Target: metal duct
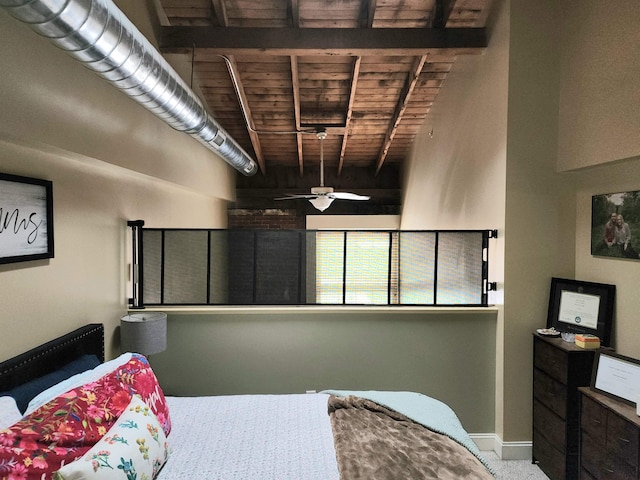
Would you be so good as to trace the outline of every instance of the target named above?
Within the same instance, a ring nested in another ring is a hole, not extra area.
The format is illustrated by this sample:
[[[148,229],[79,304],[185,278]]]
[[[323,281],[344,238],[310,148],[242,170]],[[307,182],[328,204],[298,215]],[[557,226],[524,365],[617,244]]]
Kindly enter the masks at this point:
[[[176,130],[187,133],[218,154],[228,163],[247,176],[255,174],[258,168],[256,163],[224,130],[207,112],[199,99],[161,55],[111,0],[0,0],[0,6],[17,19],[28,24],[31,28],[105,79],[159,117]]]

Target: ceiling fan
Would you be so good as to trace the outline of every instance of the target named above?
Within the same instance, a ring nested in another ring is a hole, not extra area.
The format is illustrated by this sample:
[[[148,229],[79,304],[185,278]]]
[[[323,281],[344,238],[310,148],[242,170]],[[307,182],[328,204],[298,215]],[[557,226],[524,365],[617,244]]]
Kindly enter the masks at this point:
[[[331,187],[324,186],[324,169],[323,146],[323,142],[327,135],[326,130],[320,130],[315,134],[320,141],[320,186],[312,187],[309,194],[289,194],[285,197],[276,198],[275,200],[306,199],[318,210],[322,212],[328,208],[334,200],[369,200],[370,197],[347,192],[337,192]]]

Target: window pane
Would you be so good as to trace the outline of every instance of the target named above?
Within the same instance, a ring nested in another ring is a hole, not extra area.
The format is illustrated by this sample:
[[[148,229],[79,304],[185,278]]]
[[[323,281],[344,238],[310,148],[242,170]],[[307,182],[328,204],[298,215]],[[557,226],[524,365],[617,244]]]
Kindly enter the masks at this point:
[[[162,253],[162,231],[144,230],[143,236],[142,257],[142,268],[144,273],[143,284],[143,301],[146,303],[161,303],[161,297]]]
[[[214,304],[224,304],[229,302],[229,267],[228,253],[229,249],[228,244],[228,235],[226,230],[210,231],[210,294],[209,303]]]
[[[388,304],[389,269],[389,247],[390,237],[388,232],[347,232],[346,267],[346,289],[345,304]]]
[[[187,230],[165,231],[164,294],[164,303],[171,304],[207,304],[207,265],[208,243],[208,232],[196,230],[192,231]]]
[[[344,267],[343,263],[344,249],[344,232],[316,232],[316,302],[319,304],[343,304],[343,279]]]
[[[478,232],[439,233],[438,251],[437,304],[480,304],[482,300],[482,233]]]
[[[401,304],[434,304],[435,243],[436,235],[432,232],[400,232],[400,262],[399,295]]]

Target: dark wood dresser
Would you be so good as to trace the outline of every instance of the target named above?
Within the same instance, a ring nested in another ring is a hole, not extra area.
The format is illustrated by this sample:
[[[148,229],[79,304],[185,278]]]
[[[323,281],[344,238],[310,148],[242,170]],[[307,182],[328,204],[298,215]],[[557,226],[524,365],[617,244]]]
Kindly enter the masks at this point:
[[[639,474],[640,417],[637,416],[635,407],[586,388],[580,388],[581,398],[581,480],[638,480]]]
[[[551,480],[578,480],[580,476],[579,454],[580,424],[579,387],[589,385],[596,351],[583,349],[572,343],[565,342],[560,338],[550,338],[534,333],[533,356],[533,459]]]

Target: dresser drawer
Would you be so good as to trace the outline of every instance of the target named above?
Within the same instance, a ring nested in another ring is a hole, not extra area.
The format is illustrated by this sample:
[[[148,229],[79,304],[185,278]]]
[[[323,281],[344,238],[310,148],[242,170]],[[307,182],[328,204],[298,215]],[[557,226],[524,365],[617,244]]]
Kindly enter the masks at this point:
[[[606,441],[607,415],[607,410],[596,402],[585,396],[582,396],[581,417],[581,428],[587,432],[592,438],[604,445]]]
[[[637,467],[628,463],[626,459],[617,455],[612,451],[607,449],[605,445],[593,438],[583,430],[582,434],[581,453],[581,462],[582,468],[587,470],[596,480],[637,480]]]
[[[550,479],[562,479],[566,478],[566,457],[550,443],[538,430],[533,429],[533,458],[537,461],[538,465]]]
[[[533,401],[533,428],[537,430],[547,441],[561,452],[566,453],[566,426],[564,421],[541,403],[537,400]]]
[[[638,449],[639,445],[638,438],[638,428],[612,412],[609,412],[607,419],[607,450],[615,456],[625,460],[629,465],[636,466],[638,463]]]
[[[534,366],[543,371],[553,378],[566,385],[567,383],[568,357],[567,353],[543,341],[536,341],[534,348]]]
[[[596,478],[591,475],[588,471],[583,468],[580,471],[580,480],[597,480]]]
[[[535,398],[560,417],[566,420],[567,398],[567,393],[566,386],[555,380],[541,371],[534,368],[534,374],[533,372],[534,382],[533,389]]]

